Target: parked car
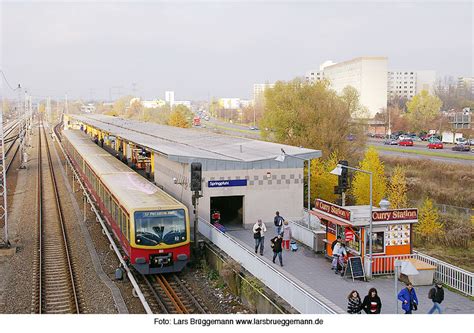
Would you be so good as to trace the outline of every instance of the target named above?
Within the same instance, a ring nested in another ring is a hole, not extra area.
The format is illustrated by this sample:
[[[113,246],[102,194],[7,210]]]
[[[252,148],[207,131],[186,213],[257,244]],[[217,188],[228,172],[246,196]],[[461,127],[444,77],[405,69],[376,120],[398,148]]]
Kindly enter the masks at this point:
[[[441,142],[441,138],[435,135],[433,135],[429,137],[427,141],[431,143],[435,142],[439,142],[437,141]]]
[[[398,140],[403,141],[401,140],[411,139],[411,137],[409,135],[403,134],[399,136],[398,139]]]
[[[398,143],[399,146],[413,146],[413,140],[411,139],[402,139],[404,140],[399,140]]]
[[[427,144],[428,149],[443,149],[443,143],[439,140],[430,140],[428,146]]]
[[[457,144],[451,148],[453,149],[451,150],[456,151],[468,151],[469,153],[470,149],[470,146],[465,144]]]
[[[398,145],[398,141],[396,139],[392,138],[390,139],[388,139],[384,141],[384,144],[387,145]]]
[[[462,138],[456,138],[455,141],[456,144],[467,144],[467,142],[468,140],[464,138],[460,137]]]
[[[412,135],[411,138],[413,141],[421,141],[421,138],[420,137],[416,135]]]

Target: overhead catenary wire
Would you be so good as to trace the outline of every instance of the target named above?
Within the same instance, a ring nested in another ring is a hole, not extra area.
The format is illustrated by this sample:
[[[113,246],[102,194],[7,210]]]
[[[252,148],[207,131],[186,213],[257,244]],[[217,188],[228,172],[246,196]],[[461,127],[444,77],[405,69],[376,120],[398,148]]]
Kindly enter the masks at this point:
[[[17,89],[21,88],[20,83],[17,88],[13,88],[8,81],[6,76],[3,70],[0,70],[0,74],[1,73],[3,78],[7,85],[12,91],[16,91]]]

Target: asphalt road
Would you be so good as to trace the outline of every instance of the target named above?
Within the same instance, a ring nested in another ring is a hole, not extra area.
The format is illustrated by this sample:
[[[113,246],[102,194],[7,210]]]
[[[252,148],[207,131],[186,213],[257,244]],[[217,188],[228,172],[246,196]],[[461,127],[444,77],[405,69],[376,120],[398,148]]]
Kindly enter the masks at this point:
[[[454,151],[451,148],[455,145],[451,144],[443,144],[445,148],[437,150],[432,150],[427,148],[428,142],[423,141],[419,142],[414,142],[414,146],[410,147],[401,146],[395,145],[391,146],[387,145],[384,145],[384,140],[382,139],[377,139],[369,138],[366,142],[375,146],[379,146],[392,147],[401,148],[409,150],[420,151],[437,151],[449,154],[458,155],[466,155],[470,156],[470,155],[474,156],[474,154],[470,152],[466,152]]]
[[[435,151],[453,155],[453,158],[446,157],[422,155],[414,153],[409,153],[379,150],[379,154],[382,156],[399,157],[417,159],[427,159],[439,162],[448,163],[452,163],[464,165],[470,165],[474,167],[474,161],[455,158],[454,156],[466,155],[469,156],[474,156],[473,152],[460,152],[451,150],[452,145],[448,144],[444,144],[444,149],[436,150],[427,149],[427,142],[414,142],[414,147],[387,146],[383,144],[384,139],[377,139],[369,138],[366,143],[375,146],[399,148],[422,152],[431,151]],[[224,134],[244,137],[252,139],[260,139],[260,130],[250,130],[248,126],[227,122],[211,117],[209,121],[201,120],[201,124],[206,126],[196,127],[196,129],[207,131],[211,131]]]

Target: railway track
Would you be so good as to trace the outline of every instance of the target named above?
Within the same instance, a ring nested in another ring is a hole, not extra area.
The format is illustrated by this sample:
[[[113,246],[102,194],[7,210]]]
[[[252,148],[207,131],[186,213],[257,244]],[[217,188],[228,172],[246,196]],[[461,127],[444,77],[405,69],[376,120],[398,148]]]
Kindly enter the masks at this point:
[[[6,168],[7,175],[13,162],[18,154],[20,146],[18,128],[20,121],[15,121],[17,122],[10,123],[5,130],[4,135],[4,140],[5,144],[9,144],[5,150]]]
[[[37,255],[35,259],[35,271],[36,281],[33,291],[33,297],[32,312],[37,313],[77,313],[81,312],[75,277],[70,253],[61,204],[48,142],[48,137],[40,119],[39,127],[38,148],[37,213],[38,236],[37,241]]]
[[[208,313],[207,309],[200,302],[191,292],[188,288],[179,278],[176,274],[160,274],[156,275],[151,275],[141,276],[146,286],[142,289],[153,312],[154,313],[177,314],[203,314]]]

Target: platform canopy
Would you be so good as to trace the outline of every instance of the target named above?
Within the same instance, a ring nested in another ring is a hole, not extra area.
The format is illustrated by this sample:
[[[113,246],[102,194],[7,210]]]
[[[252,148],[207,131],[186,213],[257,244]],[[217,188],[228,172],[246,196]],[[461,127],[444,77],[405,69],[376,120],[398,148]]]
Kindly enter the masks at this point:
[[[312,159],[321,157],[321,151],[234,136],[218,134],[200,129],[186,129],[115,117],[102,115],[69,115],[69,117],[79,122],[140,146],[165,155],[168,159],[184,163],[199,161],[209,164],[221,162],[250,163],[254,168],[256,162],[271,168],[282,168],[290,165],[301,166],[303,161],[290,156],[294,156],[303,159]],[[283,163],[274,160],[281,154],[282,148],[288,156]]]

